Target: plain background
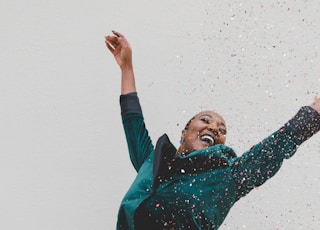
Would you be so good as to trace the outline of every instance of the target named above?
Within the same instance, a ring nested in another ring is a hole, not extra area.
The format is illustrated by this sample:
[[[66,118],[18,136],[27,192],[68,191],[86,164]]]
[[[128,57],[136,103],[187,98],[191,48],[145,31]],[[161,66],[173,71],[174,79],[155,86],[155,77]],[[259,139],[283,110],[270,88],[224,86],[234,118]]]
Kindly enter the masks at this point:
[[[130,163],[121,122],[119,105],[120,73],[118,66],[105,48],[104,37],[114,29],[124,33],[132,45],[137,86],[147,126],[154,143],[160,135],[167,132],[173,143],[178,144],[181,130],[189,118],[201,110],[210,109],[218,111],[227,120],[228,132],[227,143],[240,155],[279,127],[294,115],[301,106],[310,104],[319,91],[320,81],[319,41],[320,37],[320,2],[316,0],[292,1],[233,1],[149,0],[125,1],[93,0],[89,1],[61,0],[50,1],[36,0],[0,0],[0,79],[0,220],[0,229],[13,230],[21,229],[62,230],[96,230],[115,229],[118,209],[121,200],[136,175]],[[256,189],[236,204],[227,217],[220,229],[318,229],[320,222],[320,147],[318,134],[300,147],[295,156],[285,162],[278,174],[264,185]]]

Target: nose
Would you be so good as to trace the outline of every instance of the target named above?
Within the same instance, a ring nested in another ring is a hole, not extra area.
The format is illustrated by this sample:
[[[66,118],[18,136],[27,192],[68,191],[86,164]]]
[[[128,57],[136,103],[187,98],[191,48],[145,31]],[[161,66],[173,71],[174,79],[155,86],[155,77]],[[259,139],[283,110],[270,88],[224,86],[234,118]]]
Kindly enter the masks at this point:
[[[208,130],[211,131],[216,137],[219,133],[219,130],[217,125],[216,122],[211,122],[213,123],[208,124]]]

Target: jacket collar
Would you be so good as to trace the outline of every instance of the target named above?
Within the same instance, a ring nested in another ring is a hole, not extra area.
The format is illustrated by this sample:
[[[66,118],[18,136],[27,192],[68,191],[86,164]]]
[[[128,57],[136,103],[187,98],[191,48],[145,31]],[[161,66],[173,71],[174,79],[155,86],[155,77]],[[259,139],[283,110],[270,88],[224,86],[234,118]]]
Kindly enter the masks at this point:
[[[174,160],[175,156],[177,150],[171,142],[166,134],[163,134],[158,140],[156,145],[155,150],[153,165],[153,174],[155,179],[162,175],[166,175],[170,170],[171,168],[171,164]]]
[[[235,158],[237,157],[233,149],[224,145],[216,145],[209,148],[205,149],[198,150],[191,153],[186,156],[180,155],[176,156],[177,150],[171,142],[166,134],[163,134],[158,140],[156,145],[155,150],[153,165],[154,184],[156,188],[161,182],[167,178],[170,178],[170,175],[184,173],[195,174],[200,172],[205,171],[227,167],[231,165]]]

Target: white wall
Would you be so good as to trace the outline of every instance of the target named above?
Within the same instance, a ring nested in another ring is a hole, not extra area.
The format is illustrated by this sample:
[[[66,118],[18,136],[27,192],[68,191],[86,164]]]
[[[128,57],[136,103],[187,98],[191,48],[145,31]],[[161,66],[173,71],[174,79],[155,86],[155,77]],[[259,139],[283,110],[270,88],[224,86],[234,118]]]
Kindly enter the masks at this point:
[[[118,30],[125,34],[133,47],[137,85],[147,125],[154,141],[166,131],[174,143],[178,143],[181,128],[191,116],[203,109],[215,109],[225,117],[229,130],[228,143],[239,155],[276,129],[294,115],[300,106],[310,104],[320,85],[319,41],[320,37],[319,1],[213,1],[169,0],[113,1],[103,0],[79,1],[1,0],[0,5],[0,80],[0,217],[0,229],[96,230],[115,229],[119,203],[136,174],[130,164],[120,118],[119,99],[120,87],[119,70],[113,59],[104,47],[104,35],[110,34],[112,29]],[[302,145],[294,157],[284,163],[283,167],[275,177],[236,204],[220,229],[317,229],[320,223],[319,140],[319,134]]]

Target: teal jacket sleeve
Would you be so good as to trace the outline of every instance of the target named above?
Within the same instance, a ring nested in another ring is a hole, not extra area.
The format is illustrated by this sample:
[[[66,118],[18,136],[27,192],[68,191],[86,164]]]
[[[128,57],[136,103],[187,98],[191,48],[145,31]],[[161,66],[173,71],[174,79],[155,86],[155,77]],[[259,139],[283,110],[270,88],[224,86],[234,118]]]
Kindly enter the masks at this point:
[[[267,180],[276,174],[276,173],[280,168],[284,159],[287,159],[293,156],[299,146],[305,141],[320,130],[320,117],[319,113],[308,106],[301,108],[296,115],[281,128],[246,152],[240,157],[236,158],[232,166],[232,171],[238,193],[237,199],[241,198],[251,191],[255,187],[262,185]]]
[[[136,171],[138,172],[141,166],[150,153],[153,151],[154,147],[151,141],[151,139],[146,128],[142,112],[137,93],[128,93],[130,94],[120,95],[120,101],[122,121],[126,137],[129,152],[131,161]]]

